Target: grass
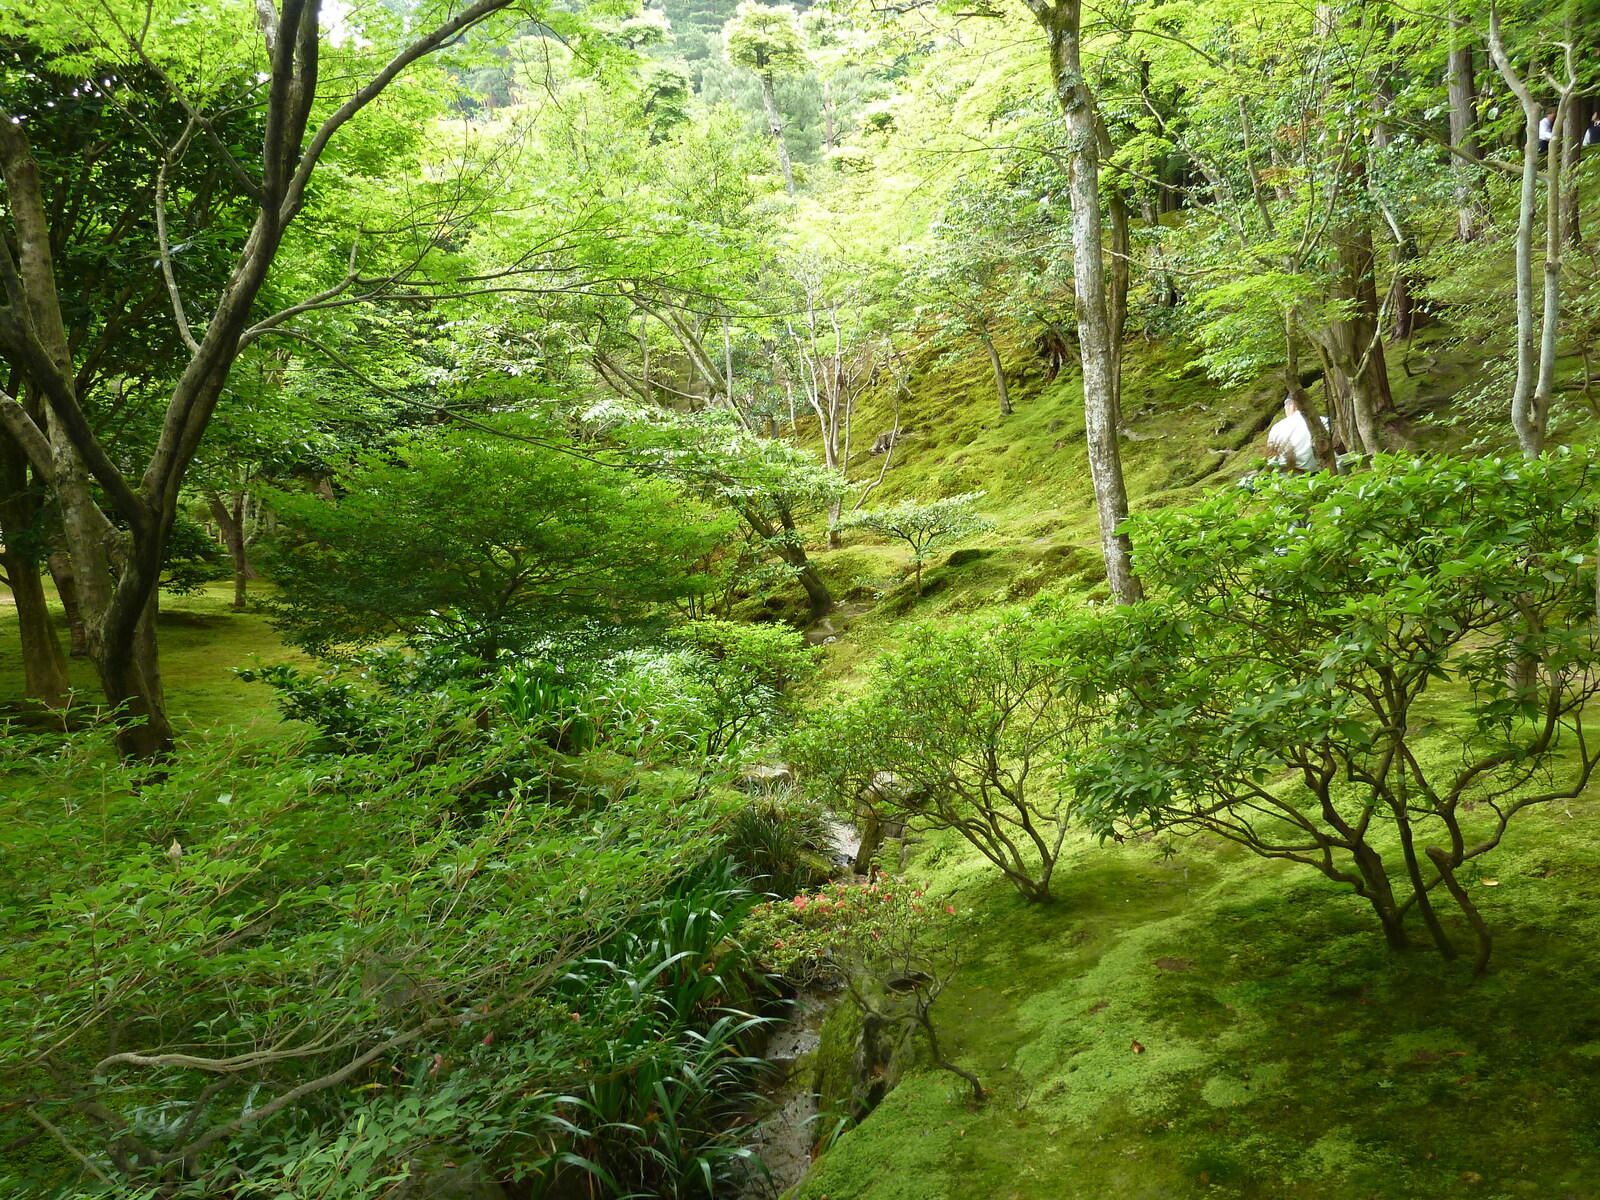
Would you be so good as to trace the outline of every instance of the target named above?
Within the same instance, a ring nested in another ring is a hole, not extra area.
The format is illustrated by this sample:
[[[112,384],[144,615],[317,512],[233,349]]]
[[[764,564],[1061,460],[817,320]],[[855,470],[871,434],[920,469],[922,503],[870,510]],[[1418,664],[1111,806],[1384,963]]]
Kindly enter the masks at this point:
[[[227,726],[253,726],[257,737],[275,737],[288,728],[277,717],[270,690],[263,684],[242,682],[231,671],[259,659],[266,662],[301,661],[303,656],[285,646],[262,612],[256,609],[234,612],[231,607],[233,590],[231,580],[185,596],[162,595],[158,629],[163,683],[170,711],[181,732]],[[21,698],[24,689],[17,624],[9,593],[0,588],[0,697]],[[73,685],[91,704],[100,696],[93,669],[86,659],[75,658],[68,664]],[[63,647],[69,634],[59,604],[51,603]]]

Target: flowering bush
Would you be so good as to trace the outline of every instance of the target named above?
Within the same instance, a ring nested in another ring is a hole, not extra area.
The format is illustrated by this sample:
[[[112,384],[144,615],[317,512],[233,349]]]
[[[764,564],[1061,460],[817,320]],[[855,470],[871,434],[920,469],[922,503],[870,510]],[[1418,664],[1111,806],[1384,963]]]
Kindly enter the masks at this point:
[[[927,899],[924,886],[896,878],[870,882],[838,882],[756,907],[745,926],[746,944],[774,970],[798,984],[850,973],[874,975],[883,984],[885,975],[929,970],[950,956],[957,913],[953,906]]]
[[[960,917],[954,905],[928,898],[925,887],[897,877],[870,882],[840,882],[756,907],[743,925],[746,948],[771,968],[797,984],[838,979],[861,1010],[883,1021],[915,1024],[923,1031],[936,1064],[965,1078],[979,1102],[985,1094],[977,1078],[944,1058],[931,1017],[931,1008],[958,968]]]

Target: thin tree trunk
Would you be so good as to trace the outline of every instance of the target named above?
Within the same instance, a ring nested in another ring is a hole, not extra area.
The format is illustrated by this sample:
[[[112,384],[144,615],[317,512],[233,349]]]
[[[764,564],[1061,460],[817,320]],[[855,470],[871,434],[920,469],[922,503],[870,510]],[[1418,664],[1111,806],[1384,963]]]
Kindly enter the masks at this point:
[[[247,592],[248,582],[259,577],[248,559],[243,513],[245,492],[235,490],[232,509],[215,490],[208,494],[208,508],[218,527],[230,555],[234,575],[235,591],[233,605],[234,611],[244,611],[247,606]]]
[[[980,332],[980,337],[989,358],[997,391],[999,412],[1001,416],[1010,416],[1013,412],[1010,396],[1001,359],[993,340],[987,332]]]
[[[11,591],[16,610],[23,668],[25,696],[53,708],[64,706],[70,687],[66,659],[51,618],[38,563],[8,552],[0,552],[0,563]]]
[[[1565,119],[1562,171],[1565,182],[1562,203],[1566,225],[1565,236],[1575,245],[1581,244],[1583,238],[1581,220],[1581,195],[1579,171],[1583,153],[1583,141],[1588,125],[1586,106],[1574,95],[1567,100]]]
[[[1084,387],[1088,455],[1098,513],[1109,588],[1117,603],[1133,603],[1142,597],[1142,586],[1133,571],[1131,541],[1119,528],[1129,513],[1117,434],[1117,385],[1113,377],[1117,366],[1106,285],[1099,177],[1099,133],[1092,97],[1081,69],[1080,0],[1061,0],[1051,5],[1042,0],[1029,0],[1030,7],[1049,36],[1053,85],[1065,119],[1069,150],[1069,187],[1074,248],[1074,284]]]
[[[1109,341],[1112,359],[1110,374],[1112,388],[1113,428],[1120,431],[1122,425],[1121,394],[1122,370],[1127,313],[1127,301],[1131,278],[1131,239],[1128,210],[1123,191],[1113,187],[1107,207],[1110,219],[1111,241],[1110,284],[1108,304]]]
[[[1540,407],[1537,386],[1543,374],[1540,361],[1542,340],[1535,329],[1533,272],[1533,232],[1537,209],[1537,186],[1540,154],[1539,131],[1541,106],[1504,51],[1497,10],[1491,9],[1489,36],[1490,54],[1498,71],[1518,100],[1524,116],[1523,170],[1519,199],[1515,260],[1517,369],[1511,402],[1511,420],[1524,456],[1532,458],[1543,453],[1548,412]],[[1550,154],[1552,180],[1559,178],[1556,153]],[[1547,255],[1546,308],[1549,312],[1549,264]],[[1558,214],[1547,214],[1559,233]]]
[[[1486,221],[1486,216],[1480,169],[1470,161],[1482,157],[1477,134],[1475,59],[1473,46],[1466,41],[1463,32],[1467,25],[1466,19],[1457,17],[1452,13],[1449,18],[1452,41],[1446,72],[1449,107],[1451,170],[1455,180],[1454,197],[1457,213],[1457,238],[1463,242],[1475,241]]]
[[[26,456],[16,442],[0,430],[0,545],[0,567],[10,588],[17,615],[26,697],[56,708],[64,703],[69,689],[68,664],[52,622],[41,577],[38,555],[27,551],[27,542],[38,537],[37,527],[42,515],[39,497],[30,489]]]
[[[760,76],[765,109],[770,135],[774,143],[787,195],[792,199],[796,193],[790,156],[783,134],[783,124],[776,105],[773,81],[770,72],[762,72]]]

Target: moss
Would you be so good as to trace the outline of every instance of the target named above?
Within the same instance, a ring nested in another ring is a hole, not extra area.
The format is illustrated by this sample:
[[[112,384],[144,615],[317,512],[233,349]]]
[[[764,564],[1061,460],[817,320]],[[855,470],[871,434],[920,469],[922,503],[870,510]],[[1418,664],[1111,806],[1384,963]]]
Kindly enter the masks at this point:
[[[802,1193],[808,1200],[898,1197],[1220,1196],[1406,1200],[1469,1194],[1591,1196],[1600,1171],[1600,1135],[1589,1101],[1600,1078],[1600,1020],[1590,994],[1600,963],[1600,876],[1582,823],[1597,810],[1589,801],[1532,813],[1494,864],[1500,886],[1483,892],[1499,934],[1495,969],[1483,980],[1427,951],[1389,952],[1362,901],[1300,868],[1263,862],[1224,846],[1191,840],[1163,862],[1150,846],[1072,844],[1060,870],[1057,904],[1027,906],[954,838],[931,835],[910,871],[971,912],[970,957],[936,1013],[948,1050],[994,1091],[990,1104],[971,1112],[945,1075],[914,1074],[818,1164]]]
[[[270,689],[264,684],[243,682],[232,671],[259,658],[263,662],[305,661],[304,656],[285,646],[260,609],[235,612],[231,609],[232,582],[214,584],[187,596],[162,596],[158,627],[161,650],[161,672],[171,714],[182,732],[221,727],[251,728],[251,737],[274,739],[300,728],[296,723],[284,723],[278,718]],[[0,608],[0,696],[20,697],[24,690],[16,617],[8,605]],[[100,694],[91,664],[80,658],[69,660],[71,683],[93,704]],[[67,623],[58,603],[52,602],[52,611],[64,648],[68,639]]]

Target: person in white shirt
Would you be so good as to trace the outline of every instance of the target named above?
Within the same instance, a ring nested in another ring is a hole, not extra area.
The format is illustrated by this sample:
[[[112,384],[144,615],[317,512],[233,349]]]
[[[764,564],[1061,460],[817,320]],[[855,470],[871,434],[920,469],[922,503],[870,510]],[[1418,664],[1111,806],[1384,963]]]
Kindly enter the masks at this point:
[[[1554,134],[1553,126],[1556,114],[1552,111],[1546,113],[1539,123],[1538,134],[1541,153],[1547,153]]]
[[[1600,146],[1600,112],[1596,112],[1592,117],[1590,125],[1586,131],[1583,143],[1584,147],[1593,146]]]
[[[1315,452],[1313,436],[1308,421],[1292,396],[1286,398],[1284,404],[1284,417],[1273,425],[1268,432],[1267,450],[1271,464],[1281,470],[1299,473],[1318,470],[1320,465]]]

